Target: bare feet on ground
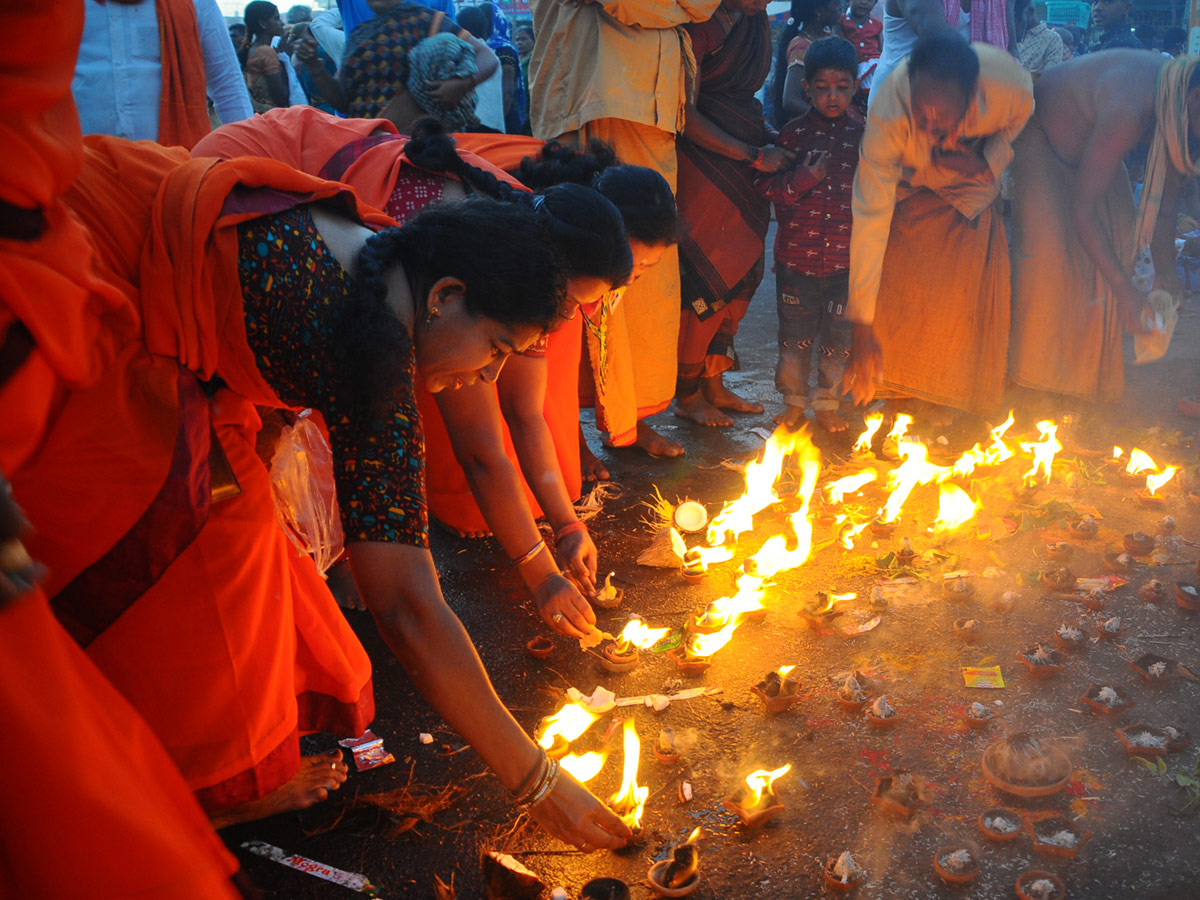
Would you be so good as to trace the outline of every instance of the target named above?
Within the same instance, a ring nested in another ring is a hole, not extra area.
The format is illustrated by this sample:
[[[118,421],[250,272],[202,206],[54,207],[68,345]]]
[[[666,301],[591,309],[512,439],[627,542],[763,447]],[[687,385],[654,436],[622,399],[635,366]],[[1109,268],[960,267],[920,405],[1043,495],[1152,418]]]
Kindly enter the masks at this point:
[[[829,409],[821,409],[819,410],[814,410],[816,421],[822,428],[831,433],[839,433],[846,430],[850,424],[840,416],[837,410]]]
[[[592,452],[585,438],[581,427],[579,433],[580,459],[582,478],[583,482],[591,482],[608,481],[611,477],[611,473]]]
[[[683,446],[660,435],[642,421],[638,421],[637,426],[637,432],[636,445],[652,456],[661,457],[675,457],[682,456],[685,452]]]
[[[792,405],[785,405],[784,409],[774,417],[774,422],[778,425],[786,427],[793,430],[801,426],[805,420],[805,408]]]
[[[756,414],[762,413],[764,409],[762,405],[756,402],[749,401],[737,395],[724,386],[722,376],[718,375],[710,378],[701,378],[702,393],[709,403],[717,408],[737,413]]]
[[[340,750],[325,754],[302,758],[299,771],[291,780],[271,793],[257,800],[233,807],[210,816],[213,828],[220,829],[244,822],[258,820],[282,813],[302,810],[327,799],[330,791],[339,789],[348,777],[348,768],[342,760]]]
[[[706,400],[702,391],[698,391],[685,397],[676,397],[675,402],[674,415],[709,427],[728,427],[733,425],[734,420]]]
[[[449,535],[467,539],[476,539],[489,538],[493,536],[492,531],[465,531],[454,527],[436,518],[431,516],[431,520],[436,526]]]

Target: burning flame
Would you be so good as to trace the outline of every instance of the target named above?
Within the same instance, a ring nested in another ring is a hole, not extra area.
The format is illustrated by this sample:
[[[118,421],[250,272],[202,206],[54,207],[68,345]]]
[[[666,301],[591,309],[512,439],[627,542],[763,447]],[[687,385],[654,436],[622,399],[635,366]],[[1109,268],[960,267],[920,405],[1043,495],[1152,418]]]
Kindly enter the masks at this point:
[[[1177,466],[1168,466],[1162,472],[1148,475],[1146,479],[1147,488],[1151,496],[1156,495],[1159,489],[1173,478],[1178,470]]]
[[[1023,451],[1033,453],[1033,464],[1031,469],[1023,475],[1024,480],[1035,478],[1039,470],[1043,473],[1046,484],[1050,482],[1054,457],[1058,451],[1062,449],[1062,444],[1056,439],[1057,425],[1051,421],[1045,420],[1037,423],[1037,428],[1041,437],[1040,441],[1031,443],[1021,442],[1020,447]]]
[[[1114,446],[1112,455],[1112,459],[1115,460],[1119,459],[1123,454],[1123,449],[1118,446]]]
[[[912,416],[905,414],[898,414],[895,420],[893,427],[884,440],[892,440],[898,445],[904,438],[910,425],[912,424],[913,420]]]
[[[793,432],[780,428],[775,431],[765,444],[761,461],[753,461],[748,464],[745,471],[746,491],[739,497],[726,503],[709,525],[706,535],[708,544],[714,547],[725,543],[730,538],[751,530],[753,526],[752,518],[754,514],[776,503],[779,498],[773,486],[780,474],[785,459],[791,454],[798,439],[805,432]]]
[[[830,593],[826,595],[827,599],[825,605],[816,611],[817,615],[825,613],[832,609],[838,603],[857,598],[857,593],[853,592],[840,594]],[[781,675],[783,674],[781,669]]]
[[[619,641],[631,644],[639,649],[646,649],[654,645],[666,635],[670,629],[666,628],[654,629],[648,627],[639,619],[634,618],[630,620],[620,634]]]
[[[846,495],[856,493],[868,484],[876,480],[878,473],[874,468],[868,468],[856,474],[844,477],[826,485],[824,489],[828,492],[830,503],[836,504],[841,503]]]
[[[622,782],[619,791],[609,799],[609,804],[626,825],[634,829],[640,828],[643,808],[649,793],[649,786],[638,786],[636,777],[639,763],[640,745],[632,717],[624,720],[623,729],[624,762]]]
[[[701,560],[702,567],[706,569],[710,565],[725,562],[732,559],[734,555],[732,548],[723,545],[712,547],[697,547],[692,550]]]
[[[604,756],[597,752],[589,752],[581,755],[570,754],[562,758],[559,762],[560,767],[566,771],[581,783],[586,783],[595,777],[602,769],[604,762]]]
[[[777,671],[781,678],[781,679],[785,679],[788,674],[795,669],[795,665],[786,665],[780,667]]]
[[[693,844],[701,837],[702,831],[702,826],[697,826],[691,833],[684,843],[686,844]]]
[[[952,467],[953,474],[960,477],[966,477],[972,474],[977,466],[988,464],[988,456],[981,448],[980,444],[976,443],[970,450],[964,452]]]
[[[750,795],[746,798],[747,802],[742,804],[745,809],[752,809],[760,803],[764,792],[769,796],[774,796],[773,783],[780,777],[790,771],[792,765],[787,764],[773,771],[757,770],[746,777],[745,781],[750,790]]]
[[[1011,410],[1006,420],[990,432],[991,436],[991,442],[986,452],[987,465],[995,465],[1012,457],[1014,452],[1006,445],[1002,439],[1004,435],[1015,422],[1013,413]]]
[[[871,447],[874,436],[881,426],[884,416],[880,413],[874,413],[867,416],[865,420],[866,427],[864,431],[858,438],[852,448],[854,453],[870,453]]]
[[[889,474],[888,485],[892,492],[880,514],[881,520],[886,523],[894,522],[898,518],[901,508],[913,490],[917,485],[940,481],[949,476],[951,470],[946,467],[937,466],[928,462],[928,448],[923,443],[916,441],[907,441],[898,445],[897,454],[905,461]]]
[[[1129,475],[1134,475],[1158,469],[1157,465],[1151,457],[1143,451],[1135,447],[1130,454],[1130,458],[1125,470]]]
[[[806,429],[795,433],[797,443],[792,452],[800,455],[801,483],[798,494],[801,499],[801,507],[788,518],[796,539],[795,549],[788,551],[784,536],[777,534],[768,539],[756,554],[751,557],[755,574],[762,579],[769,578],[783,570],[798,567],[808,559],[812,548],[813,523],[809,513],[813,494],[820,471],[820,455]]]
[[[840,541],[843,548],[850,551],[854,548],[854,538],[868,526],[869,522],[865,521],[857,525],[844,525],[840,534]]]
[[[569,743],[583,734],[597,720],[594,715],[579,704],[569,703],[553,715],[544,720],[541,734],[538,739],[539,745],[545,749],[552,748],[556,736],[561,736]]]
[[[722,648],[728,643],[737,627],[737,623],[733,622],[717,632],[709,634],[692,634],[688,648],[688,654],[697,657],[708,657]]]
[[[940,484],[938,512],[933,531],[937,532],[953,530],[966,523],[975,516],[981,505],[978,501],[973,500],[964,490],[955,484]]]

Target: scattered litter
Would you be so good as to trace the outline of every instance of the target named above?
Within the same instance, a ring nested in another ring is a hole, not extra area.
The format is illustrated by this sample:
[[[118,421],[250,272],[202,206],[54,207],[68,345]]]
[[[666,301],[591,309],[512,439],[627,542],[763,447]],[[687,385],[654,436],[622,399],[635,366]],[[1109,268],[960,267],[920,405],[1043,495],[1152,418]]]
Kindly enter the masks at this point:
[[[946,446],[949,444],[949,440],[943,435],[939,435],[936,440],[939,445]]]
[[[993,566],[989,566],[982,571],[981,576],[987,579],[997,579],[1003,577],[1004,573],[999,569]]]
[[[723,692],[721,687],[703,687],[699,688],[691,688],[668,695],[646,695],[616,699],[615,706],[624,707],[644,705],[651,705],[650,700],[656,696],[661,696],[669,702],[677,702],[703,696],[711,696]]]
[[[664,712],[670,705],[671,701],[667,696],[660,694],[655,694],[644,697],[645,705],[657,712]]]
[[[567,689],[567,696],[573,703],[580,704],[587,707],[589,711],[597,715],[601,715],[612,709],[617,703],[617,698],[615,694],[602,686],[597,685],[590,696],[583,695],[581,691],[573,687]]]
[[[598,482],[593,489],[574,506],[577,517],[580,521],[586,522],[598,515],[603,509],[604,503],[610,499],[618,499],[624,494],[624,489],[619,483],[610,482]]]
[[[424,732],[419,733],[419,739],[422,744],[432,744],[434,740],[432,734]]]
[[[512,856],[494,851],[484,851],[481,859],[486,892],[485,896],[491,900],[517,900],[537,897],[544,891],[545,885],[537,875],[522,864]]]
[[[568,894],[565,888],[560,886],[553,889],[550,896],[550,900],[568,900]]]
[[[749,433],[750,433],[760,437],[765,441],[770,439],[773,433],[762,427],[756,427],[749,429]]]
[[[367,895],[376,897],[378,889],[362,874],[342,870],[299,855],[290,855],[280,848],[261,841],[242,842],[241,847],[250,852],[283,865]]]
[[[998,689],[1005,687],[1000,665],[988,667],[963,667],[962,671],[966,687],[973,688]]]
[[[338,741],[340,747],[351,749],[357,771],[361,772],[395,762],[394,756],[384,748],[382,739],[374,734],[370,729],[357,738]]]
[[[879,625],[882,620],[882,616],[877,615],[869,620],[855,627],[842,629],[843,635],[847,637],[853,637],[870,631]]]

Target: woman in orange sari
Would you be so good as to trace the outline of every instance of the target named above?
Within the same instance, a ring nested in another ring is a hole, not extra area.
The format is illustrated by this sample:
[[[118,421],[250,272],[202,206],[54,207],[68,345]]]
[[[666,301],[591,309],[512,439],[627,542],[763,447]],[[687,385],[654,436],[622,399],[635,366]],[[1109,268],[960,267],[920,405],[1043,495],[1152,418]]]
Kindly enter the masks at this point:
[[[422,477],[423,445],[414,395],[416,373],[433,392],[495,377],[509,355],[530,345],[558,317],[564,291],[561,273],[536,214],[521,206],[476,199],[425,211],[404,227],[373,232],[361,222],[389,223],[339,186],[260,158],[218,162],[143,144],[91,139],[83,172],[66,199],[74,213],[99,236],[107,274],[124,284],[140,315],[132,338],[101,332],[119,352],[96,388],[68,396],[35,461],[14,478],[14,494],[43,527],[33,544],[52,569],[48,587],[59,616],[151,723],[211,812],[229,822],[312,802],[312,777],[299,761],[297,733],[336,722],[360,730],[373,711],[363,652],[331,601],[319,610],[293,603],[286,545],[252,441],[257,424],[253,406],[314,409],[324,417],[330,435],[342,520],[355,579],[386,640],[419,688],[541,824],[576,846],[619,847],[629,832],[602,804],[545,758],[498,700],[464,629],[444,603],[428,548]],[[216,487],[232,487],[232,499],[212,500]]]

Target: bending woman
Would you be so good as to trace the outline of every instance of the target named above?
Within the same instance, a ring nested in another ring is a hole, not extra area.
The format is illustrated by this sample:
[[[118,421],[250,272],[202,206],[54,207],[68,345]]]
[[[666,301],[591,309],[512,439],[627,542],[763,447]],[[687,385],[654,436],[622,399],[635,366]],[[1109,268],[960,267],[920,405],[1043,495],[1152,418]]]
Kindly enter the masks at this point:
[[[344,188],[266,160],[189,160],[182,152],[107,138],[95,141],[67,203],[95,235],[107,275],[127,286],[139,317],[122,329],[105,322],[99,338],[119,351],[107,377],[93,390],[69,395],[37,458],[13,479],[15,495],[41,525],[36,551],[54,571],[46,586],[58,613],[101,667],[151,723],[212,815],[223,823],[306,805],[323,794],[299,759],[298,734],[339,718],[359,727],[374,714],[369,682],[355,694],[362,650],[330,598],[291,592],[286,539],[276,524],[265,469],[254,453],[255,405],[317,409],[329,429],[342,520],[356,582],[385,639],[424,696],[477,751],[519,802],[539,801],[531,815],[557,836],[578,846],[619,847],[629,832],[598,800],[548,762],[496,697],[468,636],[442,598],[428,544],[422,473],[423,442],[414,397],[416,374],[434,391],[496,377],[508,355],[531,344],[559,316],[564,284],[537,217],[517,206],[478,199],[424,213],[404,228],[373,232],[360,223],[388,220],[355,204]],[[210,435],[215,430],[240,494],[213,503]],[[60,507],[65,490],[74,498],[68,519]],[[86,584],[111,588],[104,593],[75,590]]]

